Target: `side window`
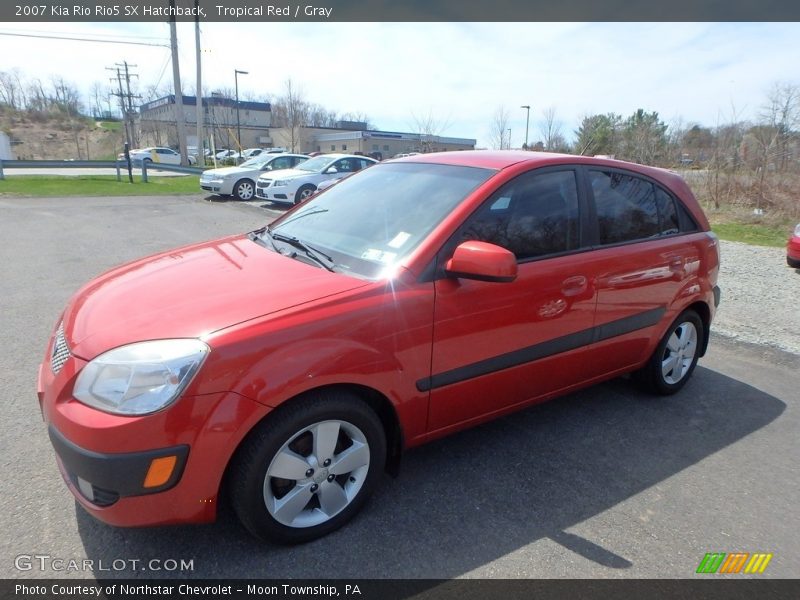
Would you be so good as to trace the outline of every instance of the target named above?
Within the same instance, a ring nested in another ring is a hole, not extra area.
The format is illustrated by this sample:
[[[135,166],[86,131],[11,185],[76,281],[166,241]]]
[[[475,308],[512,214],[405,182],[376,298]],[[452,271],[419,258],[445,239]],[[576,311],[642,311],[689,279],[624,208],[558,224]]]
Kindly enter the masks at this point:
[[[308,159],[304,157],[292,157],[292,162],[294,167],[295,166],[304,162]]]
[[[269,170],[276,170],[287,169],[291,167],[290,160],[286,157],[280,157],[275,159],[269,163]]]
[[[644,179],[616,172],[591,170],[588,174],[595,201],[599,233],[599,241],[601,245],[612,244],[658,236],[660,231],[658,210],[656,204],[654,185]]]
[[[351,159],[344,159],[337,161],[334,165],[337,170],[337,172],[342,173],[350,172],[354,171],[353,165]]]
[[[674,199],[661,188],[656,188],[656,200],[660,224],[660,235],[666,235],[674,234],[680,232],[680,223]]]
[[[514,253],[518,260],[522,260],[560,253],[580,247],[578,198],[575,172],[570,170],[539,173],[535,171],[521,175],[498,190],[464,223],[455,243],[471,240],[486,241],[503,247]]]
[[[369,167],[375,164],[370,161],[359,159],[360,167],[360,169],[364,169]]]

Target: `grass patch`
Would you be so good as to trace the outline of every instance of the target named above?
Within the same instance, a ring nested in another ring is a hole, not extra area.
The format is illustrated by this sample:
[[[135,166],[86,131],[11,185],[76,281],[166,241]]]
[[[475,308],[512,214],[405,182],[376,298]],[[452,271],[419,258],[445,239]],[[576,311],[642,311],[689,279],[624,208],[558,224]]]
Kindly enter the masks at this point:
[[[197,194],[201,193],[198,176],[192,175],[172,177],[168,176],[148,176],[148,183],[143,183],[140,176],[134,175],[134,184],[128,183],[127,174],[124,172],[122,181],[118,182],[115,175],[75,176],[20,175],[7,177],[0,181],[0,196],[58,197],[63,196],[137,196]]]
[[[791,226],[776,226],[753,223],[724,222],[726,223],[720,223],[712,224],[712,230],[721,239],[732,241],[742,242],[753,245],[777,247],[785,247],[790,234]]]
[[[117,131],[121,131],[122,127],[122,121],[102,121],[98,123],[100,128],[115,132]]]

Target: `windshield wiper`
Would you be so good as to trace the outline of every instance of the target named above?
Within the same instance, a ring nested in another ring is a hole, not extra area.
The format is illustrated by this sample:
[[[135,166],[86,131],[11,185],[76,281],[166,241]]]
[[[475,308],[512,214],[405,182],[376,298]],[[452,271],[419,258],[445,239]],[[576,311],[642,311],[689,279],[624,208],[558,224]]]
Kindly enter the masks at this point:
[[[334,272],[335,262],[331,256],[303,242],[296,237],[274,232],[268,226],[264,231],[274,245],[274,240],[280,241],[288,244],[304,252],[305,256],[309,257],[321,266],[329,271]]]

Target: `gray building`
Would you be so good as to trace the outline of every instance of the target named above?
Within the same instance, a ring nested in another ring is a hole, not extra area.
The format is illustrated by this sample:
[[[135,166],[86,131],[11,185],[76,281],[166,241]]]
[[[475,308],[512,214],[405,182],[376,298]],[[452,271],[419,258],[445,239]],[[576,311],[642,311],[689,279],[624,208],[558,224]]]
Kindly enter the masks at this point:
[[[177,147],[177,112],[174,94],[146,103],[140,107],[138,125],[140,144],[144,146],[152,145]],[[206,138],[213,136],[215,148],[238,148],[237,133],[237,105],[235,99],[214,95],[202,99],[205,133]],[[269,130],[272,118],[271,105],[263,102],[239,101],[238,112],[242,139],[241,148],[273,146]],[[184,120],[186,124],[187,144],[196,147],[196,108],[197,98],[193,96],[183,96]]]

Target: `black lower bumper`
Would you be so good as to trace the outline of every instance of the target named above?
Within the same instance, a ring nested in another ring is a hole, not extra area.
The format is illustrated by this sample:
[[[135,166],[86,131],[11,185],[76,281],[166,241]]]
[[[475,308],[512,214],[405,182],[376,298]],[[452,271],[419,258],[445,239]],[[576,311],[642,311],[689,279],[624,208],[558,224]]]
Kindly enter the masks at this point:
[[[48,429],[49,437],[67,475],[84,496],[88,500],[100,506],[108,506],[121,497],[149,494],[165,491],[175,486],[181,478],[189,451],[189,446],[183,445],[166,448],[138,452],[105,454],[86,450],[69,441],[51,425]],[[144,482],[153,459],[176,455],[177,461],[168,480],[162,485],[145,488]],[[92,489],[89,494],[86,485],[91,485]]]
[[[720,286],[714,286],[713,291],[715,308],[719,306],[721,297],[721,291],[719,287]]]

